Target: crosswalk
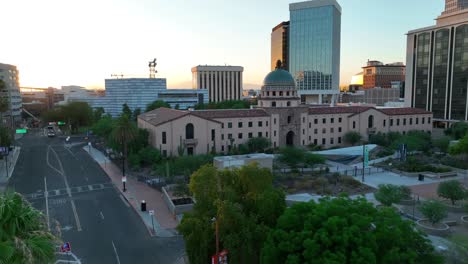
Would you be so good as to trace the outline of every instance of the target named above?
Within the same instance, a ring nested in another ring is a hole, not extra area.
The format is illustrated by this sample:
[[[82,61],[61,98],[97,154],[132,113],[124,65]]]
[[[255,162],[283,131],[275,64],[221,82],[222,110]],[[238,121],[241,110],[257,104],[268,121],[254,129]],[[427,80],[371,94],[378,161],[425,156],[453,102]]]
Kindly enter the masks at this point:
[[[50,198],[57,198],[59,197],[68,195],[68,189],[66,188],[61,188],[63,189],[48,190],[47,192],[39,191],[38,192],[24,195],[24,197],[28,200],[32,200],[41,199],[45,198],[46,192],[49,199]],[[69,188],[71,194],[77,194],[91,192],[98,191],[106,189],[113,188],[114,186],[112,182],[107,182],[109,183],[95,184],[88,185],[73,187]]]

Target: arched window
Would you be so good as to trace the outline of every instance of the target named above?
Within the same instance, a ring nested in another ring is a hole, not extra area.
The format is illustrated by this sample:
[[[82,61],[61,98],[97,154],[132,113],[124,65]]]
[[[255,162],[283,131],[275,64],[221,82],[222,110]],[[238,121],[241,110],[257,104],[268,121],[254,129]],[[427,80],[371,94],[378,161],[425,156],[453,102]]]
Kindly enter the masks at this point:
[[[374,116],[372,115],[371,114],[368,118],[368,128],[373,128],[374,126]]]
[[[186,139],[193,139],[194,137],[194,127],[192,123],[188,123],[190,124],[187,124],[185,129],[186,131]]]
[[[276,107],[276,102],[272,102],[271,105],[272,107]]]

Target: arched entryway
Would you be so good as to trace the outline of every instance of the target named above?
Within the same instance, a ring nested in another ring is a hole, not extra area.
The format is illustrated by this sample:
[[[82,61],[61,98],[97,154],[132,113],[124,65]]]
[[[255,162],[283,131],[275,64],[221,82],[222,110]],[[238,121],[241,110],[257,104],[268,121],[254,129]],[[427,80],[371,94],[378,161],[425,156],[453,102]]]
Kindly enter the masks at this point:
[[[289,146],[293,146],[294,144],[294,133],[293,131],[289,131],[286,136],[286,145]]]

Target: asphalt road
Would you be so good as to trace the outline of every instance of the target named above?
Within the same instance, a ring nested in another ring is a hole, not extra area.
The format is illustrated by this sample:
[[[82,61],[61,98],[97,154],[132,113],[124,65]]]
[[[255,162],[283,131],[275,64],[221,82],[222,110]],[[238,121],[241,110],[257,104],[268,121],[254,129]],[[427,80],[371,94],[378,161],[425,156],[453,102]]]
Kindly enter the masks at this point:
[[[76,146],[69,149],[64,144],[64,139],[58,138],[48,138],[39,130],[30,134],[19,140],[22,149],[13,175],[8,186],[25,195],[35,208],[39,209],[49,216],[49,225],[51,230],[58,233],[64,242],[70,242],[73,253],[84,263],[116,263],[120,264],[130,263],[134,264],[147,263],[173,263],[182,256],[184,249],[182,237],[170,238],[162,238],[150,237],[147,229],[137,214],[126,202],[112,184],[108,177],[80,146]],[[44,193],[47,188],[47,198]]]

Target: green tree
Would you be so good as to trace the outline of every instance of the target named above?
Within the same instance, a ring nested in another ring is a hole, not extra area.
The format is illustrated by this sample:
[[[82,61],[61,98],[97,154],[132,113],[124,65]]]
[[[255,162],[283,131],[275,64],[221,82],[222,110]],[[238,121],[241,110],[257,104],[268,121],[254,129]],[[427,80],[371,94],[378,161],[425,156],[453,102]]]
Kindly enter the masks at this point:
[[[449,153],[453,155],[464,154],[468,154],[468,134],[461,138],[458,143],[450,147],[449,148]]]
[[[450,136],[454,138],[456,140],[463,138],[467,134],[468,130],[468,123],[464,122],[458,122],[452,125],[452,126],[445,131],[445,134]]]
[[[216,102],[211,102],[207,104],[199,104],[195,106],[195,109],[199,110],[206,109],[246,109],[250,108],[251,104],[249,101],[243,100],[226,100],[228,101]]]
[[[256,138],[251,138],[247,141],[248,151],[251,153],[258,153],[265,152],[265,150],[271,146],[271,142],[268,138],[262,137],[254,137]]]
[[[439,139],[434,139],[432,143],[434,147],[438,148],[441,152],[446,153],[448,152],[450,143],[450,137],[444,136],[446,137],[437,138]]]
[[[66,122],[71,128],[71,133],[77,132],[80,127],[84,127],[92,125],[94,121],[94,114],[92,108],[85,102],[71,102],[67,104],[56,108],[44,113],[42,116],[44,123],[62,121]]]
[[[141,113],[141,109],[140,108],[136,108],[133,112],[132,116],[132,120],[135,121],[137,121],[138,117]]]
[[[320,164],[324,164],[326,160],[323,156],[316,154],[310,153],[306,153],[303,161],[305,165],[312,168],[316,165]]]
[[[447,215],[447,209],[445,205],[440,202],[436,200],[427,200],[429,201],[424,201],[419,208],[422,214],[430,221],[432,225],[434,225],[438,223],[444,219]]]
[[[408,151],[429,151],[431,147],[431,138],[430,134],[427,133],[422,131],[410,131],[405,135],[401,136],[398,140],[393,143],[393,147],[396,149],[398,148],[400,144],[406,144],[407,146]]]
[[[393,203],[397,203],[401,201],[403,195],[400,186],[389,184],[382,184],[378,186],[378,190],[374,194],[375,197],[377,201],[378,201],[385,206],[390,207]]]
[[[107,140],[108,140],[114,128],[115,124],[115,122],[110,115],[105,115],[96,122],[92,127],[93,133],[98,136]]]
[[[11,135],[10,130],[2,125],[0,125],[0,146],[4,146],[6,147],[11,145]]]
[[[189,187],[192,194],[197,201],[192,212],[186,214],[177,229],[183,234],[187,252],[190,262],[196,264],[209,263],[210,257],[215,251],[215,224],[211,219],[215,218],[219,226],[220,248],[225,248],[229,250],[230,263],[258,263],[260,250],[270,228],[276,224],[277,217],[283,213],[285,207],[284,194],[280,191],[273,188],[271,172],[252,164],[238,169],[218,171],[211,165],[205,165],[192,175]]]
[[[169,104],[161,100],[157,100],[151,103],[152,104],[147,105],[145,112],[147,112],[163,107],[167,108],[171,108]]]
[[[358,143],[359,143],[362,137],[358,132],[354,131],[348,131],[344,136],[344,142],[353,146]]]
[[[384,147],[388,146],[388,142],[386,134],[379,132],[378,133],[369,135],[369,143],[371,144],[375,144],[380,146],[384,146]]]
[[[129,117],[130,118],[132,118],[132,111],[126,103],[125,102],[122,106],[122,114],[120,115],[125,115]]]
[[[0,263],[10,263],[14,264],[27,263],[53,263],[55,259],[55,245],[58,239],[48,232],[45,222],[45,218],[42,213],[35,209],[19,194],[8,191],[4,194],[0,194]]]
[[[452,181],[441,182],[437,188],[437,192],[439,196],[450,200],[453,206],[454,205],[456,201],[464,199],[466,196],[466,191],[462,183],[457,180],[450,180]]]
[[[98,107],[93,110],[93,122],[98,122],[103,116],[105,112],[104,108],[102,107]]]
[[[128,152],[128,146],[129,142],[131,142],[137,137],[138,133],[138,131],[134,124],[130,121],[129,116],[125,115],[120,116],[116,121],[116,124],[113,130],[111,135],[113,140],[119,145],[121,146],[121,148],[123,155],[123,159],[127,158]]]
[[[430,241],[426,239],[421,232],[416,230],[411,222],[404,220],[393,210],[389,208],[376,209],[372,204],[363,198],[353,199],[344,196],[334,199],[326,198],[317,203],[313,201],[306,203],[298,203],[287,209],[277,222],[276,228],[270,231],[267,240],[262,249],[261,263],[275,264],[284,263],[443,263],[443,259],[435,253]]]
[[[280,149],[280,154],[279,152],[278,160],[293,169],[297,169],[298,165],[303,163],[305,159],[306,153],[305,149],[300,148],[290,147],[289,146]]]

